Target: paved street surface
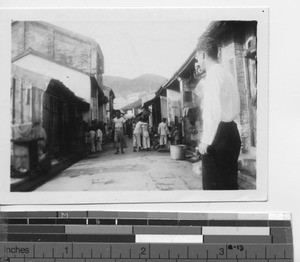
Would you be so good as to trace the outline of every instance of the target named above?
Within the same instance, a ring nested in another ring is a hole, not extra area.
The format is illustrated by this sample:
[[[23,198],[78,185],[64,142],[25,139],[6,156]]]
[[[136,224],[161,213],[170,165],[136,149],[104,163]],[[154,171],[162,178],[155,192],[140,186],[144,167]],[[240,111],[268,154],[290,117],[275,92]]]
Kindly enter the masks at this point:
[[[132,147],[132,140],[127,140],[128,147],[125,151],[125,154],[114,155],[115,150],[107,145],[103,152],[93,155],[91,155],[75,164],[62,172],[55,178],[37,189],[36,191],[112,191],[140,190],[142,191],[153,190],[202,190],[202,185],[201,176],[192,170],[198,169],[190,163],[186,161],[171,160],[170,153],[162,153],[155,151],[149,151],[133,152]]]

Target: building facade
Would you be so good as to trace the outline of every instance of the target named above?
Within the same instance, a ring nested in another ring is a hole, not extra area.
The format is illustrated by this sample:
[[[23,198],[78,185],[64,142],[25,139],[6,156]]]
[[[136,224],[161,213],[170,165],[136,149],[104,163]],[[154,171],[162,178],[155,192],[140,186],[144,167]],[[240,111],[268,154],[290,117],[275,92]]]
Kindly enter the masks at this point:
[[[102,75],[104,71],[104,58],[99,45],[94,40],[44,22],[34,21],[13,21],[12,26],[12,38],[11,61],[12,65],[11,86],[11,108],[12,140],[21,139],[28,139],[25,132],[31,129],[33,123],[41,123],[46,132],[49,153],[55,157],[76,150],[81,150],[84,142],[84,132],[85,126],[106,116],[106,106],[107,100],[103,92]]]

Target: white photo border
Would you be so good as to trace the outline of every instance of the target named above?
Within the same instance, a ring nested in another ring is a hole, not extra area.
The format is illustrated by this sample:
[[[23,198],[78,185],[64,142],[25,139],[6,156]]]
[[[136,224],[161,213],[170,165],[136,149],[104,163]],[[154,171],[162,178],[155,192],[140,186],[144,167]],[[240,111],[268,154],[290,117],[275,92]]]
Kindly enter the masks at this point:
[[[99,8],[87,9],[83,8],[75,9],[0,9],[0,37],[1,41],[0,58],[0,71],[2,76],[0,80],[2,90],[0,98],[2,128],[1,133],[1,168],[2,166],[0,189],[0,204],[16,204],[20,205],[29,204],[95,204],[128,203],[162,203],[203,202],[244,201],[267,201],[268,175],[268,89],[269,67],[269,9],[265,7],[248,8],[244,7],[192,8],[163,8]],[[137,15],[131,19],[165,19],[165,14],[171,19],[197,19],[201,16],[201,20],[258,20],[257,35],[257,54],[258,58],[257,71],[258,80],[257,127],[257,190],[217,191],[201,191],[197,190],[181,191],[116,191],[92,192],[10,192],[10,98],[9,90],[11,75],[11,20],[18,20],[45,21],[58,19],[71,21],[76,20],[87,20],[111,19],[115,17],[122,19],[128,18],[128,11]]]

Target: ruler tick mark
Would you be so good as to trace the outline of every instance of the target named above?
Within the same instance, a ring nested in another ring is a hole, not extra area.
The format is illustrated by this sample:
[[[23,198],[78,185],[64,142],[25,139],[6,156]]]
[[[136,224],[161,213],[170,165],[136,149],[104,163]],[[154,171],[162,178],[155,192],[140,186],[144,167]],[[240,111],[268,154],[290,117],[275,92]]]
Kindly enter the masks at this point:
[[[267,247],[265,245],[265,258],[267,258]]]

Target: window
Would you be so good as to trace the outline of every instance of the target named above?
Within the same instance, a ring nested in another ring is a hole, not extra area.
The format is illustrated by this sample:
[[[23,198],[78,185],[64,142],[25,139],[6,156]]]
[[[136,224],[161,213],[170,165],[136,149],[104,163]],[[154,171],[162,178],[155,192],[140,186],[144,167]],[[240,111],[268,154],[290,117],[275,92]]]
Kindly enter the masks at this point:
[[[193,100],[193,95],[192,91],[185,91],[184,94],[184,102],[192,102]]]

